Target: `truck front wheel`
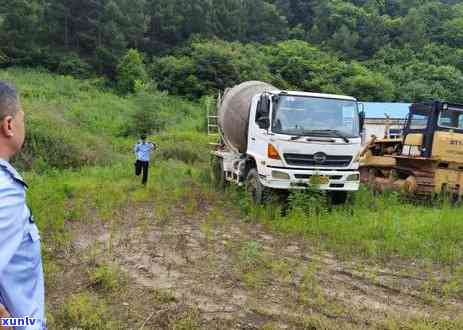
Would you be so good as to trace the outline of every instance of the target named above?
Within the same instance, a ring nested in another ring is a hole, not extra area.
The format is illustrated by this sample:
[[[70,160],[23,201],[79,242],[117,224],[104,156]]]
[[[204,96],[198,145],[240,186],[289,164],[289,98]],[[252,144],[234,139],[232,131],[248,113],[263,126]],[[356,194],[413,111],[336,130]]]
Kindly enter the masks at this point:
[[[259,178],[258,174],[257,169],[253,168],[248,173],[246,183],[246,190],[255,204],[262,204],[268,201],[271,194],[270,189],[263,186]]]

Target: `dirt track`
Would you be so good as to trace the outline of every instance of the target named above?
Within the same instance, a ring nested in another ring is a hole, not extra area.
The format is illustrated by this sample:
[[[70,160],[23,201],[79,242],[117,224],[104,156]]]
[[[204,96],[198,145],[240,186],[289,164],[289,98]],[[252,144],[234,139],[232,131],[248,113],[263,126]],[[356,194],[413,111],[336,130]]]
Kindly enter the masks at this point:
[[[212,205],[198,192],[196,208],[193,212],[184,208],[182,200],[170,209],[167,216],[157,214],[156,202],[133,204],[120,214],[120,219],[112,223],[72,224],[73,250],[74,258],[85,255],[92,249],[100,251],[97,261],[114,263],[127,273],[128,283],[120,301],[113,303],[119,319],[134,322],[133,329],[168,329],[179,317],[193,319],[205,329],[382,329],[392,322],[408,322],[412,319],[451,319],[463,313],[463,301],[442,298],[430,288],[431,279],[438,281],[440,274],[423,273],[417,266],[409,265],[388,269],[358,261],[342,261],[327,252],[314,249],[312,242],[293,237],[285,237],[271,232],[262,225],[245,222],[235,210]],[[68,271],[69,278],[74,278],[78,269]]]

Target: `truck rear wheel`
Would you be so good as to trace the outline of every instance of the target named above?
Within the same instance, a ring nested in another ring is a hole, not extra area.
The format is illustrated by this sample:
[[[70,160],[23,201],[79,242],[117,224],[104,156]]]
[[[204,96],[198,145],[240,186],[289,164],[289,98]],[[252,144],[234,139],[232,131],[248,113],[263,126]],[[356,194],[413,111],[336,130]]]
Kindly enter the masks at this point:
[[[329,194],[330,201],[332,205],[336,205],[345,204],[347,200],[348,194],[346,191],[330,191]]]
[[[258,174],[257,169],[253,168],[248,173],[246,181],[246,191],[250,194],[251,199],[254,203],[259,205],[269,201],[271,194],[270,189],[262,185],[259,178]]]
[[[212,164],[212,170],[213,180],[216,187],[220,190],[225,190],[226,184],[227,182],[225,176],[223,165],[223,161],[220,157],[215,157],[211,160]]]

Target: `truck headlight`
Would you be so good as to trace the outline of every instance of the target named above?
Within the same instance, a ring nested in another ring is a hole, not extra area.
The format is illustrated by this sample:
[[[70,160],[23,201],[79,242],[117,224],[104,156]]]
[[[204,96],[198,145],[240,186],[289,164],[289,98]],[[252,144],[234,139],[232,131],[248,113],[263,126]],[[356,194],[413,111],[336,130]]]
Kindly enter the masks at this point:
[[[276,160],[280,160],[281,159],[279,154],[276,148],[276,147],[271,144],[268,144],[267,153],[268,151],[268,158]]]
[[[272,171],[272,176],[274,179],[285,180],[290,180],[290,178],[289,174],[285,173],[286,172],[276,171]]]
[[[347,181],[359,181],[360,179],[360,175],[358,174],[351,174],[353,175],[349,175],[346,180]]]

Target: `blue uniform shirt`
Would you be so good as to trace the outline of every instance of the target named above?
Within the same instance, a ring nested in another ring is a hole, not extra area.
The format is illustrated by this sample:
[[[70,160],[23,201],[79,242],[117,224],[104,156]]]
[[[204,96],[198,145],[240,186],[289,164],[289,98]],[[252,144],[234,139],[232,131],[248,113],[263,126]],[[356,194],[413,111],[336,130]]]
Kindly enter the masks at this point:
[[[150,142],[140,142],[135,145],[134,150],[138,161],[150,161],[150,157],[151,153],[155,148],[154,144]]]
[[[27,186],[16,170],[6,161],[0,159],[0,303],[4,305],[13,318],[34,318],[38,320],[34,326],[15,327],[16,330],[41,330],[46,329],[45,322],[44,282],[39,233],[35,224],[30,210],[26,204],[26,192]]]

